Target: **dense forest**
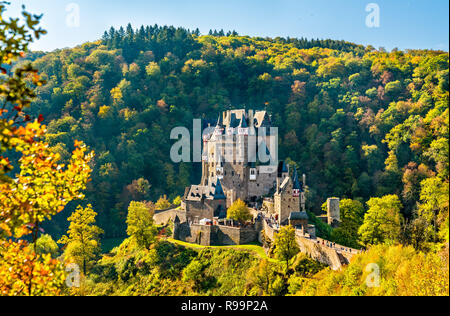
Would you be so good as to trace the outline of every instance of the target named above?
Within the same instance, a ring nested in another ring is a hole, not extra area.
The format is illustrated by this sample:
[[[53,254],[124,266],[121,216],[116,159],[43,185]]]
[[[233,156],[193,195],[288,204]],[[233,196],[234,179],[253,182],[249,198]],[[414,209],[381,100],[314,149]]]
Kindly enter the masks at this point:
[[[192,118],[215,119],[222,110],[242,107],[268,110],[280,134],[280,155],[308,175],[308,209],[318,215],[326,198],[333,196],[366,202],[371,198],[395,193],[401,200],[401,212],[407,221],[415,220],[421,206],[427,204],[426,190],[435,193],[448,184],[448,52],[416,50],[388,52],[341,41],[270,38],[254,38],[238,35],[234,32],[212,31],[206,36],[182,28],[151,26],[135,30],[130,26],[117,30],[111,28],[99,41],[45,54],[33,53],[33,64],[48,83],[38,88],[31,114],[42,114],[48,127],[47,142],[66,160],[71,151],[73,139],[83,140],[96,154],[87,199],[99,213],[98,221],[108,238],[124,236],[127,208],[130,201],[156,200],[165,194],[171,199],[183,194],[185,186],[199,181],[200,167],[192,164],[173,164],[168,158],[172,143],[169,137],[171,129],[176,126],[192,127]],[[63,212],[48,229],[57,236],[65,231],[66,219],[70,212]]]

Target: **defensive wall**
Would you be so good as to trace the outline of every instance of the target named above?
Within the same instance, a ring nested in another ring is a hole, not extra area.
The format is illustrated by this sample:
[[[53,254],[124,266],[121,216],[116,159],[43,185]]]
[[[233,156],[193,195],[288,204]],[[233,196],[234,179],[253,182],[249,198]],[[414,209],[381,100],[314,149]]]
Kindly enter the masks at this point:
[[[171,221],[173,222],[176,216],[178,215],[178,218],[179,216],[181,222],[185,222],[186,220],[186,214],[183,210],[179,209],[166,209],[168,210],[163,210],[155,211],[155,213],[153,217],[154,220],[156,225],[164,225]]]
[[[340,270],[345,265],[349,264],[352,257],[358,253],[358,250],[352,249],[338,245],[330,247],[326,244],[331,245],[331,243],[319,238],[310,238],[307,234],[303,236],[302,231],[296,230],[296,240],[301,252],[310,256],[311,258],[329,266],[334,270]],[[275,236],[279,231],[271,226],[264,220],[263,224],[265,235],[269,240],[273,241]]]
[[[209,225],[189,224],[185,222],[178,225],[178,227],[174,228],[174,238],[186,242],[199,244],[204,246],[225,245],[238,245],[247,244],[258,240],[259,232],[252,227],[248,228],[241,228],[228,226],[218,225],[213,226]]]

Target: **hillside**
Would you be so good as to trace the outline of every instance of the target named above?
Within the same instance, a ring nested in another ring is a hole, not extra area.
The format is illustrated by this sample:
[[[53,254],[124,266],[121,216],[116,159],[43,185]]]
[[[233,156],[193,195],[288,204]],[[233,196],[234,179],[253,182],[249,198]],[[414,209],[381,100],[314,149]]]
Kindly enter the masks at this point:
[[[96,154],[92,179],[86,198],[99,213],[99,224],[105,231],[107,237],[123,237],[125,230],[126,209],[131,200],[156,200],[165,193],[171,199],[183,194],[185,186],[199,181],[200,167],[194,164],[173,164],[168,158],[172,142],[169,137],[171,129],[176,126],[192,127],[192,118],[215,119],[220,111],[235,107],[266,109],[272,116],[273,125],[280,128],[280,156],[295,164],[300,172],[308,174],[308,208],[317,215],[326,197],[334,196],[366,202],[369,198],[395,194],[401,198],[403,215],[410,221],[415,220],[421,195],[421,182],[429,178],[438,187],[448,185],[448,53],[435,51],[397,51],[389,52],[338,41],[312,41],[292,39],[251,38],[233,33],[202,36],[181,28],[151,26],[134,30],[130,27],[106,32],[102,40],[77,47],[48,53],[33,62],[48,83],[38,89],[38,97],[30,111],[34,114],[42,113],[49,128],[45,139],[67,160],[74,139],[83,140]],[[56,236],[64,232],[70,207],[46,228]],[[445,211],[439,223],[445,222]]]

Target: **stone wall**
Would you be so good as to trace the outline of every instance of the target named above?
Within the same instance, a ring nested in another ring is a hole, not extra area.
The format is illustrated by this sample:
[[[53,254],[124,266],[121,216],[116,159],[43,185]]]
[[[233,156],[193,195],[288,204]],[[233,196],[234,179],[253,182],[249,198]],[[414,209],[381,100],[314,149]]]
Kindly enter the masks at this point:
[[[214,226],[200,225],[195,224],[191,225],[187,223],[183,223],[178,226],[175,230],[174,238],[178,240],[184,241],[190,243],[197,244],[205,246],[211,246],[211,237],[213,233]]]
[[[191,243],[199,244],[205,246],[223,245],[227,246],[232,245],[238,245],[247,244],[258,240],[259,232],[252,228],[241,228],[226,226],[211,226],[194,224],[190,225],[187,223],[182,223],[175,229],[174,236],[175,239]]]
[[[258,174],[257,175],[257,179],[254,181],[248,181],[248,197],[249,199],[253,198],[256,199],[269,193],[276,186],[277,172],[276,168],[269,173],[261,172],[261,167],[258,167],[257,170]]]
[[[311,258],[329,266],[334,270],[340,270],[343,265],[347,265],[349,263],[353,256],[359,252],[357,250],[351,249],[352,253],[348,251],[338,251],[342,246],[338,246],[335,248],[331,248],[323,245],[321,239],[314,239],[306,238],[297,231],[296,236],[296,240],[301,252],[306,254],[310,256]],[[278,231],[267,224],[264,219],[263,224],[265,234],[272,242],[275,235]],[[350,250],[349,247],[345,249]]]
[[[186,201],[185,208],[186,206],[186,216],[187,220],[191,221],[195,221],[195,219],[201,220],[205,218],[212,220],[215,216],[215,212],[220,205],[224,209],[226,209],[226,200],[205,200],[203,201]]]
[[[170,210],[160,211],[156,211],[153,217],[154,221],[155,221],[156,225],[164,225],[168,223],[170,221],[174,221],[176,214],[180,218],[181,222],[185,222],[186,220],[186,215],[184,211],[182,210],[176,209],[172,209]]]
[[[275,214],[274,203],[273,199],[264,199],[263,202],[263,209],[267,209],[267,212],[271,214]]]

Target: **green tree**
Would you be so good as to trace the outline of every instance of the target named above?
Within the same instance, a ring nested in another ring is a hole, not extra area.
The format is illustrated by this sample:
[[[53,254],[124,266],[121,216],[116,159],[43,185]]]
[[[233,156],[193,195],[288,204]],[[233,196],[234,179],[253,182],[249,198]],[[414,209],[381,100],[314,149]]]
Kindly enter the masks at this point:
[[[422,181],[421,185],[420,200],[421,201],[419,205],[418,214],[421,218],[425,219],[429,225],[428,228],[433,230],[432,234],[436,239],[436,234],[439,234],[442,239],[448,242],[448,230],[449,208],[449,183],[437,177],[433,177]]]
[[[35,250],[36,254],[42,255],[46,254],[50,254],[52,258],[56,258],[58,256],[59,248],[57,244],[50,235],[46,234],[38,238],[35,244]]]
[[[357,248],[359,247],[358,240],[358,231],[364,220],[364,207],[362,203],[358,201],[349,199],[344,199],[340,201],[340,208],[341,222],[338,228],[334,229],[332,233],[332,239],[336,242],[343,245],[350,247]]]
[[[203,282],[203,264],[197,260],[194,260],[183,270],[182,275],[182,281],[185,282],[192,282],[194,283],[194,287],[196,290],[200,290],[202,282]]]
[[[275,256],[278,260],[286,262],[286,273],[289,268],[289,264],[290,260],[298,254],[300,250],[296,241],[295,232],[294,227],[290,226],[286,226],[281,228],[279,232],[275,235],[274,246],[274,252]]]
[[[253,217],[244,201],[240,199],[239,199],[233,203],[227,211],[227,218],[230,219],[238,221],[242,224],[252,219]]]
[[[276,277],[276,266],[267,260],[262,260],[260,263],[248,271],[249,287],[250,285],[249,294],[252,295],[256,295],[260,296],[265,295],[271,295],[272,291],[272,285]]]
[[[372,245],[381,244],[387,242],[394,242],[399,240],[401,230],[402,216],[400,212],[402,205],[397,195],[388,195],[381,198],[372,198],[367,202],[368,210],[365,216],[364,221],[358,232],[362,243],[366,245]]]
[[[173,201],[173,203],[172,201],[173,205],[178,206],[180,206],[182,202],[182,200],[181,196],[177,196]]]
[[[134,238],[138,246],[141,247],[148,248],[156,239],[157,232],[158,232],[153,220],[154,211],[154,207],[151,203],[135,202],[134,201],[130,203],[128,210],[128,214],[126,222],[128,226],[127,229],[127,234],[132,238]]]
[[[101,251],[100,246],[99,237],[104,231],[95,225],[97,213],[93,210],[91,205],[89,205],[85,208],[78,206],[77,208],[68,219],[70,223],[68,232],[57,242],[67,246],[64,254],[67,259],[71,259],[80,266],[82,266],[84,275],[87,274],[88,267],[92,265],[92,260],[96,258]]]
[[[168,200],[166,195],[160,197],[155,206],[156,206],[156,210],[164,210],[170,208],[172,205],[169,200]]]

